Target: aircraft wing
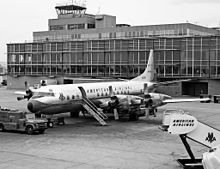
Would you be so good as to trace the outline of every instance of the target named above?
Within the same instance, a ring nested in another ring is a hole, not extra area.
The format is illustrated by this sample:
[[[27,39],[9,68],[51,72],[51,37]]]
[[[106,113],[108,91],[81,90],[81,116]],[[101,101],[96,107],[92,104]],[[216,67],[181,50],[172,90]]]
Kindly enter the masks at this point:
[[[13,93],[16,93],[14,94],[22,95],[26,95],[26,92],[24,91],[17,91]]]
[[[163,100],[163,103],[176,103],[185,102],[189,102],[204,101],[209,101],[212,99],[208,98],[190,98],[188,99],[169,99]]]

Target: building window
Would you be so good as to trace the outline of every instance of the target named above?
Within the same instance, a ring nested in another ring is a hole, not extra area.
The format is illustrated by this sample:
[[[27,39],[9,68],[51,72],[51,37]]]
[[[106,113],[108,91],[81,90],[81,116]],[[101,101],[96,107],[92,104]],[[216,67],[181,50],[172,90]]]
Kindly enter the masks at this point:
[[[68,26],[68,30],[79,29],[85,29],[85,24],[69,24]]]
[[[51,31],[56,30],[64,30],[65,29],[65,25],[54,25],[50,26],[50,29]]]
[[[95,24],[88,24],[88,29],[90,29],[95,28]]]

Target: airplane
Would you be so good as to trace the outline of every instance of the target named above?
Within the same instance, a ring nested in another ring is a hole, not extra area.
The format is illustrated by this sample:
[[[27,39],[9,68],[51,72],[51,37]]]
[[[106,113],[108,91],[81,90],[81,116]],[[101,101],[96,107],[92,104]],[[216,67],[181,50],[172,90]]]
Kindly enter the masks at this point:
[[[113,113],[114,113],[115,119],[117,119],[121,116],[128,115],[130,120],[138,120],[138,117],[146,115],[147,111],[150,115],[154,115],[158,107],[168,103],[172,102],[172,97],[165,94],[155,93],[153,92],[157,86],[172,83],[172,81],[164,82],[154,82],[155,74],[153,52],[151,48],[149,55],[147,66],[144,72],[138,76],[130,80],[124,81],[90,83],[70,84],[50,85],[46,86],[42,86],[37,89],[29,88],[26,92],[23,97],[17,97],[18,100],[28,99],[27,109],[31,112],[37,114],[45,114],[50,115],[67,112],[70,112],[72,117],[78,117],[81,110],[85,110],[89,113],[100,122],[107,118],[105,113],[103,113],[100,109]],[[192,99],[189,101],[207,101],[207,97],[202,99]],[[188,101],[190,100],[182,99],[178,102]],[[174,83],[182,81],[186,80],[181,80],[179,81],[174,81]],[[18,95],[22,93],[17,92]]]

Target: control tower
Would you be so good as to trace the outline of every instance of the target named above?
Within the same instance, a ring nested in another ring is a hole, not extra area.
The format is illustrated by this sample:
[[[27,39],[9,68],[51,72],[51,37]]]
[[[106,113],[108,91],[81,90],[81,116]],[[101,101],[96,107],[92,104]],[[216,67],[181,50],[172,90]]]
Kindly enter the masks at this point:
[[[61,16],[61,18],[64,17],[64,19],[67,15],[73,17],[80,17],[84,16],[87,8],[82,6],[72,5],[66,5],[62,6],[56,6],[55,8],[59,19]]]
[[[97,15],[87,14],[86,11],[87,8],[84,6],[75,5],[71,4],[72,5],[65,5],[57,6],[55,7],[58,17],[57,19],[49,19],[49,31],[53,31],[72,30],[70,31],[77,30],[101,28],[111,28],[116,27],[116,18],[115,16],[107,15]],[[73,34],[72,31],[71,34]]]
[[[84,29],[95,28],[95,16],[90,14],[86,14],[86,10],[87,8],[83,6],[73,5],[64,5],[60,6],[57,6],[55,7],[58,17],[57,19],[49,19],[49,31],[65,30],[69,30]]]

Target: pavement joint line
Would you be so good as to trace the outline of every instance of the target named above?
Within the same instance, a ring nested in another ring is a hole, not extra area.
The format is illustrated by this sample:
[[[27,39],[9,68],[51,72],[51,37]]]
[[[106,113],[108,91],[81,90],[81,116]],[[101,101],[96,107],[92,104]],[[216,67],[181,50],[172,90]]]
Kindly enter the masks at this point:
[[[88,161],[85,163],[84,161],[84,163],[72,165],[71,167],[77,167],[84,165],[92,165],[90,164],[89,163],[97,161],[103,160],[104,158],[111,157],[110,155],[106,155],[105,157],[104,155],[102,159],[99,158],[95,160],[96,159]],[[70,167],[66,167],[68,168],[64,168],[66,169],[70,168]]]
[[[6,161],[1,161],[0,166],[3,164],[7,164],[8,162],[17,161],[18,159],[22,159],[23,158],[19,157],[15,159],[11,159]],[[0,150],[0,152],[1,152],[1,151]]]
[[[35,158],[44,159],[55,161],[57,161],[57,160],[61,162],[74,163],[75,163],[75,162],[64,160],[55,158],[51,158],[39,156],[31,154],[29,154],[18,152],[7,151],[3,150],[4,151],[0,150],[0,152],[14,154],[26,156]]]

